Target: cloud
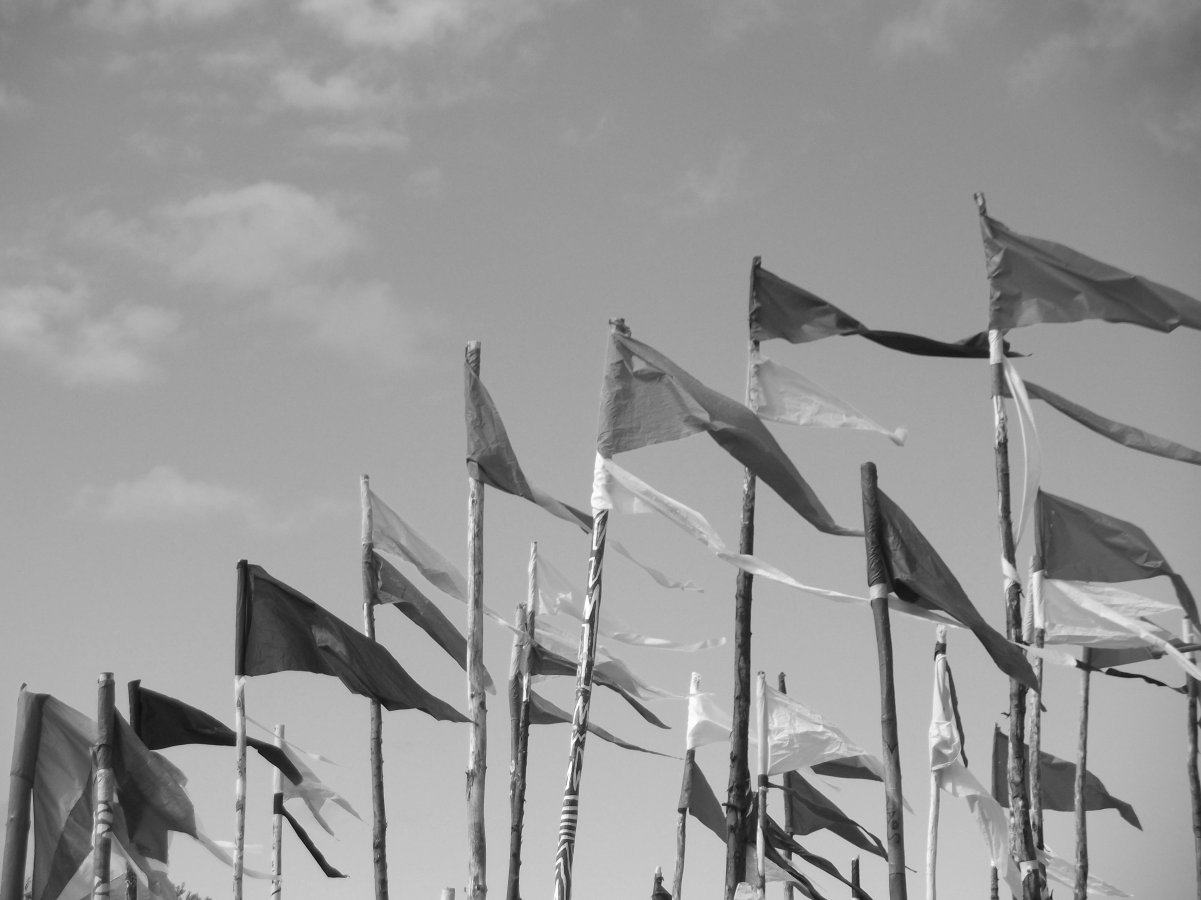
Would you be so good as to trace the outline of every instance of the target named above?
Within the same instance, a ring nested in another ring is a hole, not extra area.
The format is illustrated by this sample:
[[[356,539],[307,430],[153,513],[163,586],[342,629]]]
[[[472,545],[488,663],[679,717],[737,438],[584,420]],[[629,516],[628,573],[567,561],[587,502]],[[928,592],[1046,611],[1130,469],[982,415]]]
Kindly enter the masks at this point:
[[[680,175],[667,202],[667,214],[672,217],[684,217],[704,214],[739,198],[743,195],[748,148],[744,142],[730,141],[722,149],[716,162],[710,166],[693,166]]]
[[[208,23],[225,19],[259,2],[259,0],[86,0],[76,8],[76,15],[95,27],[122,32],[129,32],[148,25],[192,25]]]
[[[782,17],[780,0],[708,0],[707,4],[710,8],[711,26],[714,35],[725,40],[736,40],[749,33],[766,30],[780,21]]]
[[[367,82],[360,74],[347,70],[332,73],[322,78],[315,77],[309,70],[291,64],[279,70],[272,76],[272,83],[279,98],[286,106],[300,110],[346,114],[359,113],[397,105],[396,91],[384,90]]]
[[[173,311],[144,305],[122,304],[106,312],[95,311],[86,286],[77,282],[67,287],[44,283],[0,288],[0,345],[49,372],[68,385],[117,385],[144,382],[157,374],[158,368],[152,357],[179,328],[179,315]]]
[[[877,52],[887,59],[893,60],[911,56],[949,53],[956,38],[986,17],[988,0],[921,0],[917,7],[908,13],[893,20],[884,27],[877,41]]]

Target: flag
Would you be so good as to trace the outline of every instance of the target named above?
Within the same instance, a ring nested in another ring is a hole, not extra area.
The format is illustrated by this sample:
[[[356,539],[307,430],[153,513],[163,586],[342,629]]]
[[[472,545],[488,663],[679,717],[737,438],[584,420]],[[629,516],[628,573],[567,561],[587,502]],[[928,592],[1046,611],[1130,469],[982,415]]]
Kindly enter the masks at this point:
[[[1075,785],[1076,765],[1040,749],[1039,758],[1040,766],[1042,806],[1044,810],[1071,811],[1075,809]],[[1141,830],[1141,824],[1132,806],[1110,794],[1096,775],[1086,769],[1084,791],[1084,804],[1087,811],[1115,808],[1124,820]],[[1004,784],[1008,765],[1008,738],[998,727],[994,727],[993,765],[995,784]],[[1008,806],[1008,796],[996,796],[997,800],[1004,806]]]
[[[709,829],[724,843],[727,837],[726,830],[726,815],[712,788],[701,771],[694,758],[685,756],[685,772],[681,787],[681,792],[677,807],[678,811],[686,811]]]
[[[1133,324],[1167,333],[1180,326],[1201,329],[1201,302],[1178,291],[1088,257],[1060,244],[1017,234],[983,213],[980,220],[990,287],[989,329],[1009,329],[1033,324],[1075,322],[1093,319]]]
[[[566,723],[571,724],[573,716],[531,690],[529,721],[530,725]],[[602,739],[625,749],[656,755],[670,756],[667,754],[641,747],[623,740],[589,721],[587,725],[587,731]]]
[[[881,489],[877,493],[881,524],[880,546],[893,590],[901,599],[929,609],[939,610],[972,631],[999,668],[1011,677],[1037,691],[1037,684],[1033,671],[1022,650],[991,627],[972,604],[961,585],[916,526],[900,508]]]
[[[281,800],[274,811],[288,821],[297,837],[325,875],[330,878],[346,878],[347,876],[332,866],[326,859],[314,842],[296,819],[284,806]]]
[[[604,656],[594,665],[599,674],[630,695],[643,700],[680,699],[684,696],[646,682],[632,671],[625,662],[614,655],[606,648],[598,644],[598,656]],[[564,657],[578,652],[577,644],[564,633],[543,619],[536,619],[536,642]]]
[[[760,419],[747,407],[707,387],[657,351],[613,329],[602,394],[597,449],[599,456],[607,460],[618,453],[677,439],[703,431],[776,492],[791,507],[820,531],[838,535],[859,535],[863,532],[837,525]]]
[[[130,682],[131,720],[138,722],[137,735],[149,750],[157,750],[188,744],[214,745],[232,747],[236,746],[236,732],[216,718],[179,700],[141,686],[140,682]],[[294,783],[299,783],[302,777],[299,771],[282,750],[271,743],[247,737],[247,744]]]
[[[1131,581],[1164,575],[1171,580],[1181,606],[1195,626],[1201,626],[1195,601],[1183,579],[1177,575],[1145,532],[1134,524],[1040,490],[1035,506],[1036,534],[1034,569],[1043,571],[1047,577],[1073,581],[1118,582]]]
[[[1030,397],[1044,401],[1050,406],[1087,428],[1111,440],[1135,450],[1196,465],[1201,465],[1201,452],[1163,437],[1158,436],[1129,425],[1106,418],[1042,386],[1026,381],[1025,386]]]
[[[710,692],[697,692],[689,694],[686,733],[686,750],[692,750],[715,742],[729,740],[732,727],[731,715],[718,707],[715,694]]]
[[[908,431],[902,427],[891,430],[869,418],[849,403],[800,373],[778,364],[762,355],[755,349],[751,355],[748,391],[751,409],[762,419],[793,425],[827,428],[847,428],[880,433],[899,446],[905,443]]]
[[[1123,649],[1147,646],[1149,642],[1135,630],[1145,627],[1153,631],[1160,640],[1171,640],[1172,635],[1158,626],[1142,620],[1146,617],[1176,611],[1177,607],[1103,583],[1067,581],[1040,577],[1034,611],[1036,627],[1043,627],[1045,634],[1044,643]]]
[[[380,603],[392,605],[424,631],[466,672],[466,640],[439,608],[431,601],[407,578],[383,557],[375,552],[374,559],[376,568],[377,594]],[[495,686],[486,668],[482,668],[483,686],[490,693],[495,693]]]
[[[788,771],[783,774],[783,787],[786,806],[789,812],[785,819],[789,826],[790,833],[804,835],[823,829],[828,830],[865,851],[886,859],[887,852],[879,839],[865,828],[845,814],[839,807],[796,771]]]
[[[295,746],[283,740],[281,748],[290,761],[302,775],[301,780],[297,783],[283,782],[282,789],[284,803],[297,797],[303,802],[319,825],[330,835],[335,834],[325,818],[325,807],[331,803],[341,808],[361,821],[361,817],[347,799],[328,787],[302,759]]]
[[[957,342],[944,342],[913,334],[870,329],[861,322],[814,294],[788,282],[761,267],[755,267],[749,314],[750,339],[754,341],[782,338],[792,343],[802,343],[838,335],[858,335],[888,348],[916,355],[957,358],[989,358],[988,335],[981,332]]]
[[[882,776],[882,765],[877,758],[855,744],[839,729],[826,723],[820,715],[779,691],[764,684],[766,712],[769,768],[765,774],[777,774],[803,766],[813,766],[827,761],[851,757],[863,757],[877,774]]]
[[[766,818],[765,841],[765,858],[776,865],[787,877],[774,879],[769,876],[766,880],[793,880],[800,879],[799,883],[807,888],[808,896],[821,898],[810,881],[799,873],[793,864],[783,855],[786,851],[794,856],[793,863],[798,858],[806,863],[819,869],[852,889],[855,897],[871,900],[870,895],[860,887],[853,886],[834,864],[804,847],[785,831],[769,814]],[[749,811],[746,818],[748,829],[753,829],[757,826],[758,812],[758,795],[751,797]],[[754,856],[748,847],[748,868],[752,865]]]
[[[336,676],[350,691],[371,698],[390,710],[416,708],[442,721],[467,722],[467,717],[420,686],[382,645],[361,634],[294,589],[277,580],[260,567],[243,562],[238,565],[246,586],[239,594],[236,626],[235,675],[239,677],[268,674],[283,671],[304,671]]]
[[[466,579],[458,569],[413,529],[393,510],[368,488],[368,496],[372,517],[372,542],[376,548],[398,555],[414,565],[429,582],[456,599],[467,603]]]

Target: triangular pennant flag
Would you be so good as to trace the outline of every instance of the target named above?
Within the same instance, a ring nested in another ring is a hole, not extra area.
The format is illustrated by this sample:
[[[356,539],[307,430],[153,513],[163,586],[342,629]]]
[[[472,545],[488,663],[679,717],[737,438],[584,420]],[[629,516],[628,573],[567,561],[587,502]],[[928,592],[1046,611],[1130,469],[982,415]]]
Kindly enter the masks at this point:
[[[878,759],[854,743],[839,729],[826,723],[823,718],[794,699],[764,684],[769,766],[766,775],[776,774],[804,766],[813,766],[827,761],[853,757],[863,757],[877,774],[882,776],[883,768]]]
[[[531,690],[530,699],[529,725],[536,725],[565,723],[572,724],[573,716]],[[587,725],[587,731],[602,739],[625,749],[655,755],[670,757],[670,755],[642,747],[623,740],[595,724],[590,720]]]
[[[796,771],[788,771],[783,774],[783,787],[786,807],[790,811],[786,819],[791,834],[805,835],[820,830],[828,830],[854,845],[881,858],[887,858],[887,852],[879,838],[844,813],[839,807]]]
[[[467,602],[467,590],[466,579],[458,569],[413,529],[393,510],[368,488],[368,495],[372,516],[372,542],[377,549],[398,555],[414,565],[428,581],[449,595],[463,602]]]
[[[361,821],[361,817],[347,799],[327,786],[303,760],[295,745],[284,741],[281,748],[295,767],[301,772],[302,780],[296,784],[285,782],[282,786],[283,799],[285,803],[291,799],[298,798],[306,805],[315,820],[327,833],[334,835],[333,830],[325,818],[324,810],[327,804],[332,803]]]
[[[681,787],[681,792],[677,807],[679,811],[686,811],[713,832],[724,844],[727,836],[726,832],[727,826],[725,813],[713,790],[701,771],[694,758],[685,756],[685,772]]]

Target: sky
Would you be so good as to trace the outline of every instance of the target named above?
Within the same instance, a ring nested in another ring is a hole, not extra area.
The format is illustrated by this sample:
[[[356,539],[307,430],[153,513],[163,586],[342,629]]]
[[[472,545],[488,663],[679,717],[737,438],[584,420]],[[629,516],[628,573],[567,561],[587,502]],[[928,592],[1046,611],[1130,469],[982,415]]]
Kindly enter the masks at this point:
[[[1201,295],[1201,6],[1194,0],[1072,0],[1051,4],[991,0],[594,2],[562,0],[0,0],[0,580],[6,618],[0,655],[0,746],[8,747],[21,683],[93,715],[98,674],[115,673],[120,709],[130,679],[231,721],[235,563],[248,558],[353,624],[361,623],[359,476],[435,547],[467,568],[462,363],[466,342],[481,341],[482,372],[529,479],[569,504],[588,505],[607,322],[613,317],[713,388],[738,399],[745,393],[747,279],[752,258],[872,326],[956,339],[986,328],[987,288],[973,191],[985,192],[991,214],[1017,232],[1057,241],[1195,296]],[[919,525],[994,627],[1003,625],[989,379],[984,362],[911,358],[852,337],[763,349],[911,438],[899,448],[876,434],[771,428],[837,521],[860,524],[859,464],[874,460],[882,487]],[[1089,815],[1091,871],[1140,898],[1194,893],[1182,697],[1138,681],[1093,678],[1088,767],[1140,814],[1141,832],[1108,810]],[[1116,420],[1201,448],[1198,334],[1083,322],[1014,331],[1021,375]],[[368,898],[372,891],[367,702],[322,675],[283,673],[249,679],[248,715],[331,760],[318,773],[361,812],[316,839],[349,880],[327,883],[294,842],[285,848],[285,894],[298,900]],[[391,896],[430,898],[466,884],[465,729],[410,711],[385,714],[384,754]],[[834,605],[776,585],[756,583],[752,670],[787,674],[789,692],[871,750],[880,747],[875,643],[868,607]],[[581,900],[649,894],[655,867],[673,871],[680,761],[587,741],[573,893]],[[1047,490],[1139,524],[1196,591],[1201,510],[1197,469],[1122,449],[1036,404]],[[688,641],[733,634],[733,570],[660,519],[613,515],[609,535],[700,591],[667,591],[617,556],[606,565],[602,607],[644,633]],[[525,597],[529,545],[582,586],[589,552],[583,534],[521,499],[485,492],[485,602],[508,616]],[[893,619],[909,892],[923,891],[933,626]],[[736,541],[742,472],[711,440],[696,437],[623,456],[625,468],[704,514],[731,545]],[[862,542],[818,533],[764,487],[757,512],[757,554],[809,584],[865,595]],[[549,894],[569,734],[562,724],[533,731],[522,872],[525,895]],[[972,771],[986,781],[992,726],[1006,727],[1007,683],[968,632],[949,637]],[[488,697],[487,882],[493,897],[504,891],[508,850],[508,714],[504,694]],[[683,695],[694,670],[729,709],[734,669],[730,644],[693,654],[611,646],[646,681]],[[460,669],[393,609],[378,610],[378,637],[425,688],[466,708]],[[208,833],[232,838],[234,759],[225,749],[173,748]],[[943,799],[939,886],[947,897],[986,891],[988,859],[966,807]],[[601,691],[591,717],[629,742],[682,756],[685,701],[656,701],[662,732]],[[1043,748],[1066,759],[1075,755],[1081,678],[1069,668],[1048,668]],[[230,871],[183,837],[174,843],[171,875],[204,895],[229,896]],[[724,877],[723,845],[690,822],[684,894],[714,896]],[[250,760],[249,865],[268,867],[270,769]],[[883,792],[859,782],[820,786],[868,829],[883,835]],[[507,670],[510,635],[488,625],[484,661],[499,681]],[[1048,845],[1073,857],[1072,815],[1047,813]],[[718,745],[697,752],[703,772],[724,795],[728,753]],[[846,868],[855,849],[826,834],[803,842]],[[863,887],[885,897],[886,864],[864,858]],[[571,705],[570,678],[541,686],[554,702]],[[1179,670],[1157,661],[1138,670],[1179,685]],[[455,622],[464,607],[421,583]]]

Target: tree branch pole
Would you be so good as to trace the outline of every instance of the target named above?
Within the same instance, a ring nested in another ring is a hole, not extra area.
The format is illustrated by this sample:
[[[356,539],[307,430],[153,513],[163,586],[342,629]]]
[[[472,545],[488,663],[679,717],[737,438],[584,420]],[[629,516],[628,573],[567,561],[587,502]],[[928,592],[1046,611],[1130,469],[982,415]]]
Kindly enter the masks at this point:
[[[470,726],[468,767],[466,776],[468,864],[467,900],[484,900],[487,892],[486,879],[486,838],[484,808],[487,750],[486,699],[482,645],[484,485],[469,474],[468,479],[468,571],[467,645],[466,654]],[[469,341],[464,355],[468,366],[477,377],[480,370],[480,341]]]
[[[890,621],[887,600],[891,586],[880,542],[880,517],[877,496],[877,473],[874,463],[868,462],[861,465],[861,488],[869,594],[876,635],[879,666],[881,721],[885,793],[886,842],[888,854],[890,900],[906,900],[905,857],[902,810],[902,795]]]
[[[537,542],[531,542],[528,572],[528,604],[517,604],[515,619],[515,633],[510,667],[509,690],[511,728],[510,801],[510,848],[506,900],[520,900],[520,874],[528,753],[530,695],[530,676],[528,670],[528,654],[533,638],[538,596],[536,569],[537,555]]]
[[[609,510],[605,508],[594,508],[585,603],[577,666],[576,696],[573,713],[568,765],[561,811],[559,836],[555,859],[554,900],[570,900],[576,831],[578,819],[579,791],[591,698],[599,616],[602,594],[602,576]],[[611,329],[630,334],[623,318],[610,321]]]
[[[937,900],[936,873],[941,794],[939,774],[932,766],[930,773],[930,804],[928,822],[926,871],[926,900]],[[940,657],[945,661],[947,626],[939,625],[936,631],[936,641],[934,653],[934,689],[936,699],[938,695],[938,670]]]
[[[233,900],[242,900],[245,839],[245,810],[247,791],[246,773],[247,749],[245,695],[246,676],[242,672],[242,659],[235,662],[237,667],[234,680],[236,748],[235,821],[233,864]],[[250,599],[250,576],[247,561],[242,559],[238,564],[237,608],[240,612],[246,610]]]
[[[749,790],[748,735],[751,683],[751,631],[752,575],[739,569],[736,578],[734,644],[734,689],[726,813],[727,850],[724,900],[733,900],[738,884],[745,879],[745,844],[744,817]],[[756,476],[745,468],[740,522],[739,553],[753,555]],[[761,263],[761,257],[755,256],[752,262],[749,284],[748,307],[755,299],[755,275]],[[746,398],[749,402],[750,376],[750,356],[758,349],[758,341],[751,340],[748,351],[748,373]]]
[[[132,680],[127,686],[129,721],[132,731],[141,738],[141,730],[140,680]],[[136,870],[131,862],[127,860],[126,865],[125,896],[127,900],[137,900],[138,894],[138,883]]]
[[[1008,786],[1010,805],[1010,851],[1022,874],[1023,900],[1042,900],[1046,892],[1045,871],[1036,854],[1030,822],[1025,729],[1027,687],[1011,677],[1009,693],[1010,720]],[[1006,638],[1020,643],[1022,639],[1020,600],[1021,587],[1015,564],[1015,543],[1012,526],[1007,421],[1004,403],[1004,347],[1002,331],[989,329],[991,389],[994,417],[994,448],[998,503],[998,524],[1001,542],[1003,575],[1005,580]],[[987,213],[983,194],[975,194],[980,215]]]
[[[95,799],[93,833],[93,866],[94,870],[92,894],[93,900],[107,900],[110,894],[111,831],[113,822],[114,780],[112,765],[112,747],[114,731],[114,682],[112,673],[103,672],[98,679],[97,729],[97,741],[95,747]]]
[[[1042,851],[1045,846],[1044,836],[1040,757],[1041,747],[1041,723],[1044,664],[1042,656],[1038,655],[1032,660],[1038,691],[1029,705],[1029,753],[1027,761],[1030,801],[1030,813],[1032,840],[1037,851]],[[1032,612],[1031,632],[1032,644],[1041,650],[1045,643],[1045,629],[1043,625],[1042,598],[1043,571],[1040,561],[1037,569],[1032,567],[1030,582],[1030,604]],[[1036,516],[1035,527],[1035,540],[1037,545],[1039,527]]]
[[[766,880],[766,859],[767,805],[769,753],[767,730],[766,695],[766,681],[764,672],[760,670],[757,674],[756,709],[757,757],[757,801],[756,846],[756,885],[759,897],[764,897]]]
[[[383,779],[382,734],[382,708],[378,700],[370,700],[369,744],[373,814],[372,838],[374,888],[376,900],[389,900],[386,839],[387,825]],[[361,475],[360,489],[362,520],[361,525],[364,634],[371,640],[376,640],[374,607],[379,603],[378,592],[379,576],[373,541],[373,515],[368,474]]]
[[[1087,762],[1090,679],[1091,671],[1084,667],[1081,671],[1081,701],[1076,768],[1074,783],[1074,802],[1076,849],[1076,859],[1074,893],[1074,900],[1087,900],[1088,896],[1087,884],[1088,874],[1087,828],[1084,791]],[[1087,666],[1091,661],[1091,650],[1085,646],[1082,653],[1082,662]]]
[[[282,771],[274,766],[273,777],[273,791],[272,810],[273,814],[272,833],[271,882],[270,900],[280,900],[282,893],[283,870],[282,865],[283,813]],[[274,745],[282,748],[284,742],[285,728],[284,724],[276,724],[274,730]]]
[[[7,807],[2,869],[0,873],[0,900],[22,900],[26,868],[33,782],[40,740],[43,697],[27,691],[22,684],[18,697]]]
[[[685,860],[686,840],[687,808],[678,808],[677,813],[676,856],[672,890],[672,897],[676,900],[681,900],[682,892],[682,884]],[[681,790],[681,796],[689,777],[689,771],[695,760],[695,749],[686,747]],[[701,677],[698,673],[691,673],[689,692],[690,696],[700,693]]]
[[[791,799],[786,798],[784,813],[784,830],[792,836],[794,824]],[[784,886],[785,900],[794,900],[794,890],[792,881],[785,881]],[[785,673],[780,672],[777,679],[778,689],[781,694],[787,694]],[[792,856],[791,850],[784,850],[785,859],[791,862]]]
[[[1199,681],[1186,674],[1187,696],[1186,704],[1187,720],[1187,773],[1190,791],[1195,862],[1197,899],[1201,900],[1201,779],[1198,772],[1198,705]],[[1182,637],[1186,643],[1190,644],[1195,640],[1189,616],[1185,615],[1183,619]],[[1187,655],[1191,661],[1195,661],[1196,654],[1191,652]]]

